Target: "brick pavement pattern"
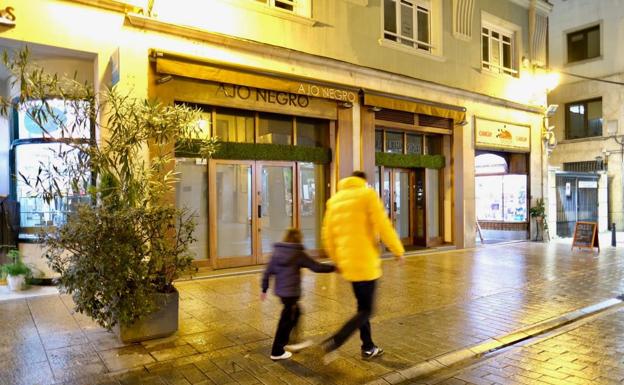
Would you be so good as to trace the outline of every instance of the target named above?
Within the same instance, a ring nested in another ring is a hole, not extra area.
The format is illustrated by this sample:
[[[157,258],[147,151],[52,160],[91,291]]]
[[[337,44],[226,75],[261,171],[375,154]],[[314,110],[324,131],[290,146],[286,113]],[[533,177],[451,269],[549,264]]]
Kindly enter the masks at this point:
[[[459,372],[444,380],[432,380],[422,379],[411,384],[462,385],[603,385],[622,384],[624,380],[624,363],[622,359],[624,348],[624,309],[614,314],[608,314],[572,330],[521,348],[517,348]]]
[[[3,327],[0,348],[0,385],[90,384],[302,384],[360,384],[442,354],[462,348],[618,295],[624,287],[624,261],[616,256],[616,249],[606,247],[598,254],[585,251],[570,251],[569,245],[532,243],[527,242],[409,257],[404,268],[391,261],[385,261],[373,323],[373,337],[386,351],[384,357],[368,362],[360,358],[358,337],[352,338],[340,351],[340,358],[327,366],[322,365],[318,348],[298,353],[290,361],[272,362],[268,356],[281,305],[277,298],[260,302],[260,278],[258,274],[177,283],[180,294],[180,331],[173,337],[125,346],[85,316],[73,313],[71,298],[64,295],[0,302],[0,323]],[[307,272],[303,277],[303,321],[306,335],[318,339],[337,329],[356,309],[350,286],[335,274],[316,275]]]

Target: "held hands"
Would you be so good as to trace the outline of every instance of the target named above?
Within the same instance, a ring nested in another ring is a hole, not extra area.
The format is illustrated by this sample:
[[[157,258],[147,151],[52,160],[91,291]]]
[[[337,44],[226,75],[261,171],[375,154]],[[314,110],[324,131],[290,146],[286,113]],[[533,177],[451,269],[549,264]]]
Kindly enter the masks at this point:
[[[396,256],[396,259],[399,265],[400,266],[404,266],[405,264],[405,256],[403,255],[399,255],[401,256]]]
[[[263,301],[265,301],[267,297],[267,293],[266,292],[262,292],[260,296],[260,300]]]

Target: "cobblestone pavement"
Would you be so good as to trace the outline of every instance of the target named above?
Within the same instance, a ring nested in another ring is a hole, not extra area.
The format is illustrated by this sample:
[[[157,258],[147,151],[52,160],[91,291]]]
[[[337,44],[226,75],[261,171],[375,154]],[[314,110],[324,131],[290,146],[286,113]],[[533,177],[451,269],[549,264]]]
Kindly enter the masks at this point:
[[[624,261],[616,256],[616,249],[605,246],[599,254],[586,251],[571,251],[567,244],[515,243],[468,250],[412,256],[402,268],[393,261],[384,262],[372,337],[386,350],[386,355],[370,362],[360,359],[358,337],[351,339],[340,351],[340,358],[327,366],[321,365],[320,352],[314,349],[297,354],[290,361],[274,363],[268,356],[281,305],[276,298],[263,302],[259,301],[260,287],[258,274],[177,283],[181,295],[179,332],[174,337],[128,346],[121,345],[113,335],[101,329],[85,316],[71,313],[72,302],[68,296],[51,296],[0,302],[0,384],[185,384],[361,384],[395,370],[411,366],[428,358],[475,344],[549,318],[616,296],[624,291]],[[335,330],[354,312],[354,302],[349,285],[337,275],[305,273],[304,278],[303,318],[307,335],[318,339]]]
[[[609,314],[572,330],[521,348],[517,348],[457,373],[445,380],[428,382],[440,385],[603,385],[620,384],[624,382],[624,363],[621,356],[624,351],[624,309],[614,314]],[[427,379],[412,383],[417,384],[427,383]]]

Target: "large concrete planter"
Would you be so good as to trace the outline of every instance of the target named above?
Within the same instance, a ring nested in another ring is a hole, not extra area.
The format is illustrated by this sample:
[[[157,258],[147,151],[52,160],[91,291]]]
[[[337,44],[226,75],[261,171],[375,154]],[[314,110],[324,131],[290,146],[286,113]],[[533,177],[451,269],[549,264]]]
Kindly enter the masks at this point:
[[[148,315],[141,320],[129,326],[115,326],[115,332],[120,340],[125,343],[137,342],[170,336],[177,331],[178,325],[179,293],[175,290],[171,293],[155,293],[158,310]]]

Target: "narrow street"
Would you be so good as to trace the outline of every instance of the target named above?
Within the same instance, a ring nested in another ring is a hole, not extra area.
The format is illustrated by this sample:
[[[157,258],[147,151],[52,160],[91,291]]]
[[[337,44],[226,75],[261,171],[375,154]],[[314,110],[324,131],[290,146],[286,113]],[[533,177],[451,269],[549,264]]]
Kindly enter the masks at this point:
[[[624,347],[624,309],[598,317],[587,323],[561,333],[509,351],[460,371],[445,379],[434,380],[425,378],[410,383],[415,384],[464,385],[544,385],[548,384],[559,385],[569,384],[588,385],[602,385],[621,384],[624,379],[624,364],[621,358]]]
[[[605,245],[600,253],[570,249],[570,245],[559,243],[547,244],[525,242],[487,246],[475,249],[409,256],[403,268],[391,260],[385,261],[373,326],[373,339],[387,351],[384,356],[372,361],[361,360],[357,336],[341,349],[339,359],[327,366],[322,365],[319,349],[311,348],[284,362],[272,362],[268,356],[281,305],[274,296],[264,303],[259,300],[260,278],[258,273],[182,282],[177,285],[181,295],[180,331],[173,337],[127,346],[80,314],[72,314],[70,297],[57,295],[0,302],[0,322],[4,330],[0,353],[0,384],[325,384],[363,384],[439,356],[481,343],[548,319],[615,297],[624,291],[624,261],[616,255],[616,249]],[[316,275],[307,272],[304,276],[303,320],[306,335],[317,340],[338,328],[354,312],[354,303],[349,286],[336,274]],[[573,338],[567,343],[579,342],[577,353],[595,357],[586,342]],[[601,331],[602,341],[618,341],[617,337],[609,338],[609,333],[619,331],[617,322]],[[475,380],[489,375],[483,376],[467,373],[465,378]],[[547,357],[564,352],[560,349],[540,356]],[[535,354],[534,348],[520,354]],[[486,379],[476,383],[496,383]],[[449,384],[463,379],[448,379]],[[610,348],[617,353],[617,345]]]

